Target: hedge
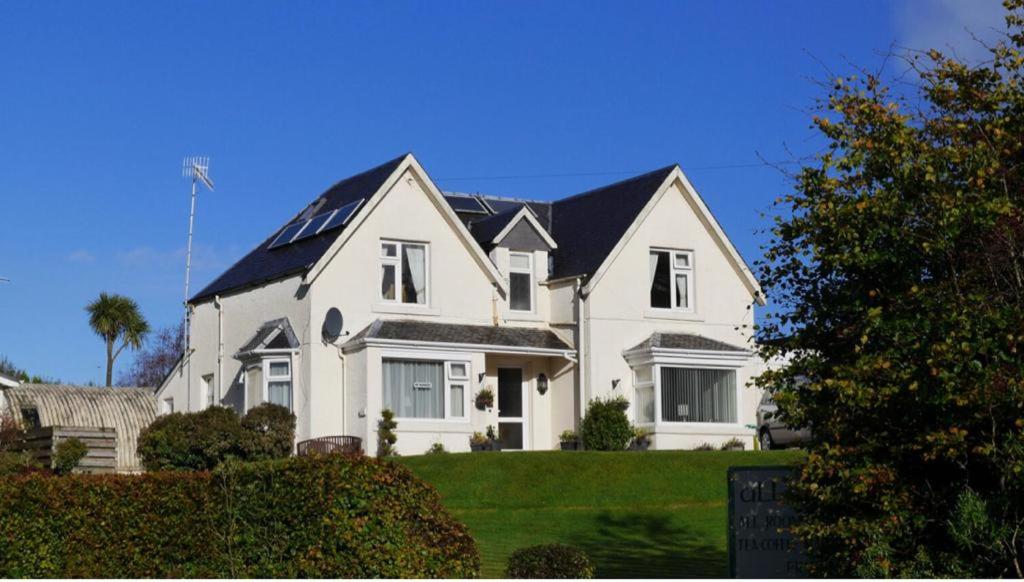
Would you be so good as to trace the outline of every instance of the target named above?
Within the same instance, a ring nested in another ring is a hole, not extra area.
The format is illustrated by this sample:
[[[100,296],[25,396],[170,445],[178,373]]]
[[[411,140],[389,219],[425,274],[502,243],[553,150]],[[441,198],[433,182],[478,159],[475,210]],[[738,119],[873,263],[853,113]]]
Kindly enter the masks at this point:
[[[555,543],[521,548],[510,555],[505,575],[509,579],[589,579],[594,577],[595,572],[594,567],[587,555],[581,550],[576,547]]]
[[[331,455],[247,463],[228,461],[212,472],[162,472],[139,475],[74,475],[59,478],[37,474],[0,478],[0,577],[91,578],[214,577],[247,578],[297,577],[338,578],[468,578],[479,574],[479,554],[465,526],[452,519],[442,507],[436,490],[403,467],[374,459]]]

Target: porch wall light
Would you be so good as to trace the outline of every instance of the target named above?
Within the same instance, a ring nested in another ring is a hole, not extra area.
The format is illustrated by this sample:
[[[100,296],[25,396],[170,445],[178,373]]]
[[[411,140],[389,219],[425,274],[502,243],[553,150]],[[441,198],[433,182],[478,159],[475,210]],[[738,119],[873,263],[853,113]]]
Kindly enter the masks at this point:
[[[549,386],[548,379],[544,373],[541,373],[537,378],[537,389],[539,394],[542,395],[546,394]]]

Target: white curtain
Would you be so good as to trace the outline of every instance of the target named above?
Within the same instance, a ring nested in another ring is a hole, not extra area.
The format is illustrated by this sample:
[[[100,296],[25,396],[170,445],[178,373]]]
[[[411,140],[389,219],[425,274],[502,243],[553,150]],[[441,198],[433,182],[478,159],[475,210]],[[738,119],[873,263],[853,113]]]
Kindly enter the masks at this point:
[[[656,274],[658,261],[658,253],[651,252],[649,256],[649,264],[650,268],[649,275],[649,290],[653,290],[653,286]]]
[[[404,245],[403,248],[404,259],[408,268],[416,295],[415,299],[415,303],[424,304],[426,299],[425,280],[425,248],[421,246],[408,245]]]
[[[398,418],[444,418],[444,362],[383,360],[383,403],[385,408],[390,408]]]
[[[736,387],[736,372],[732,370],[696,369],[661,367],[661,398],[662,420],[668,422],[702,422],[735,423],[737,418]]]

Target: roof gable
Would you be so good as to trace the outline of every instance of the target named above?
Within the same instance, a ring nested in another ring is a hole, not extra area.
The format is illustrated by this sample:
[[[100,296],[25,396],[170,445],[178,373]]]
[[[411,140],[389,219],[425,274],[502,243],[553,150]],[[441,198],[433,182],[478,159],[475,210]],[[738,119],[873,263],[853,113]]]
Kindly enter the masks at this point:
[[[470,223],[469,228],[474,237],[486,252],[496,246],[512,248],[516,250],[554,250],[558,245],[537,219],[532,210],[524,204],[518,208],[510,208],[497,214]]]
[[[554,202],[551,206],[552,235],[559,245],[555,258],[552,279],[593,275],[601,266],[647,204],[677,166],[670,166]]]
[[[405,155],[340,181],[332,186],[264,241],[191,298],[189,302],[197,302],[226,292],[257,285],[305,271],[324,255],[345,229],[341,228],[328,231],[316,236],[271,249],[270,245],[283,230],[297,221],[306,219],[314,215],[334,210],[363,198],[369,199],[387,180],[405,159]]]

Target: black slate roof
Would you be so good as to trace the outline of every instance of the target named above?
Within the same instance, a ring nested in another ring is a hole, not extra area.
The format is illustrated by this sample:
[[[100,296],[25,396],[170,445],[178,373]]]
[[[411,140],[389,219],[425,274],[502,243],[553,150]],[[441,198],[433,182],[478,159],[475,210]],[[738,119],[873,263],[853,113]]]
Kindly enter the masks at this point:
[[[572,276],[591,275],[598,269],[660,186],[676,166],[672,165],[658,170],[554,202],[551,206],[551,233],[559,248],[553,253],[554,263],[551,278],[556,279]]]
[[[307,269],[319,259],[344,230],[343,228],[334,229],[313,237],[272,249],[268,248],[280,231],[297,220],[339,208],[351,202],[372,196],[395,170],[406,156],[402,155],[381,165],[336,183],[253,250],[242,258],[216,279],[192,297],[190,301],[195,302],[229,291],[272,281]]]
[[[642,350],[655,348],[718,351],[744,352],[748,350],[727,343],[697,335],[681,333],[669,333],[655,332],[645,340],[627,351]]]
[[[472,196],[446,193],[445,197],[484,250],[489,252],[489,242],[522,207],[529,208],[559,246],[552,253],[552,279],[574,276],[590,276],[597,270],[675,166],[669,166],[649,173],[553,202],[526,200],[480,195]],[[201,301],[215,295],[265,283],[304,271],[320,259],[342,232],[341,228],[272,249],[268,248],[280,232],[291,224],[372,196],[382,185],[404,159],[403,155],[374,168],[338,182],[212,282],[192,297],[191,302]],[[485,202],[490,214],[460,212],[459,206],[470,204],[471,198]]]
[[[404,340],[433,343],[447,343],[538,348],[557,350],[573,350],[570,346],[550,330],[523,328],[439,323],[408,320],[377,320],[356,334],[345,344],[352,347],[364,339],[381,339]]]

